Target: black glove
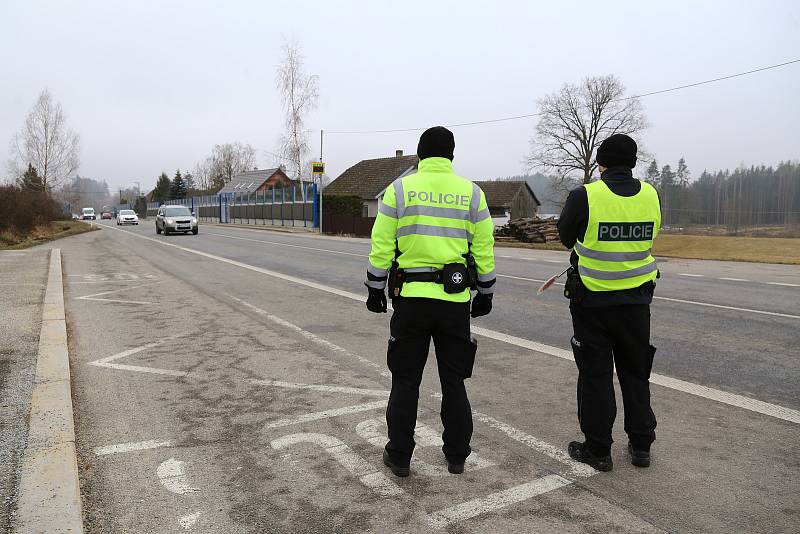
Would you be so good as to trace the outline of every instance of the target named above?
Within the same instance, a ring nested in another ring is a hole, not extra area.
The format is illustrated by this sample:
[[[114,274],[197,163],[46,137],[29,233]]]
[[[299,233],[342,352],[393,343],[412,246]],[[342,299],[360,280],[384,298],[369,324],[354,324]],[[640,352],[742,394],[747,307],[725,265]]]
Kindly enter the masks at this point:
[[[387,299],[384,290],[368,287],[369,295],[366,304],[368,310],[375,313],[387,313]]]
[[[471,311],[471,317],[474,318],[486,315],[490,313],[492,309],[492,302],[493,294],[488,294],[478,293],[473,299]]]

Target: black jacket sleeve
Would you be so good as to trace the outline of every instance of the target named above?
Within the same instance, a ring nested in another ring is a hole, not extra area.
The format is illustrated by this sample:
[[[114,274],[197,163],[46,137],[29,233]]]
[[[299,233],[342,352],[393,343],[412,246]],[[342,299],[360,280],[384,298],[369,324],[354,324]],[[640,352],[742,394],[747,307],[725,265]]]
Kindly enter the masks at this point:
[[[584,187],[582,186],[570,191],[557,223],[557,227],[562,244],[566,247],[571,249],[575,244],[578,239],[583,240],[587,226],[589,214],[588,199],[587,193]]]

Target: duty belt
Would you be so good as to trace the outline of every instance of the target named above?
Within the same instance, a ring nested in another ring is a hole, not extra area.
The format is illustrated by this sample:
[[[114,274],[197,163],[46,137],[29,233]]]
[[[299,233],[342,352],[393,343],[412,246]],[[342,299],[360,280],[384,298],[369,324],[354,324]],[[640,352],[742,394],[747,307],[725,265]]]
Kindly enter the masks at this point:
[[[441,284],[443,283],[443,271],[439,270],[438,271],[420,272],[410,272],[404,271],[404,282],[433,282]]]

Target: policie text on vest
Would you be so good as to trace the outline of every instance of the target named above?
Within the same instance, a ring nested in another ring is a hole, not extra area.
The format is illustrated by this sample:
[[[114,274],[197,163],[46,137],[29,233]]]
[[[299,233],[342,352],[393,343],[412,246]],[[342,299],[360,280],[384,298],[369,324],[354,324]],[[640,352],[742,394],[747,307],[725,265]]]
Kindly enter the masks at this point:
[[[653,239],[654,222],[600,222],[598,229],[598,241],[647,241]]]
[[[407,196],[409,203],[415,198],[422,202],[429,202],[435,204],[441,204],[466,207],[470,206],[470,197],[467,195],[457,195],[449,193],[436,193],[424,191],[408,191]]]

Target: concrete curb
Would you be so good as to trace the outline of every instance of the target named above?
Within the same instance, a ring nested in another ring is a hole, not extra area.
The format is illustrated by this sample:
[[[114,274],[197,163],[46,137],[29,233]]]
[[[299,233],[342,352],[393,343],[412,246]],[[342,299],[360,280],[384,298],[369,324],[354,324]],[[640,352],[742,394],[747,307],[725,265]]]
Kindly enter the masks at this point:
[[[48,280],[44,301],[35,380],[31,401],[28,442],[23,459],[17,510],[17,521],[13,531],[22,534],[61,533],[83,533],[82,514],[75,442],[73,411],[71,398],[70,375],[63,293],[63,285],[60,249],[51,249]]]

